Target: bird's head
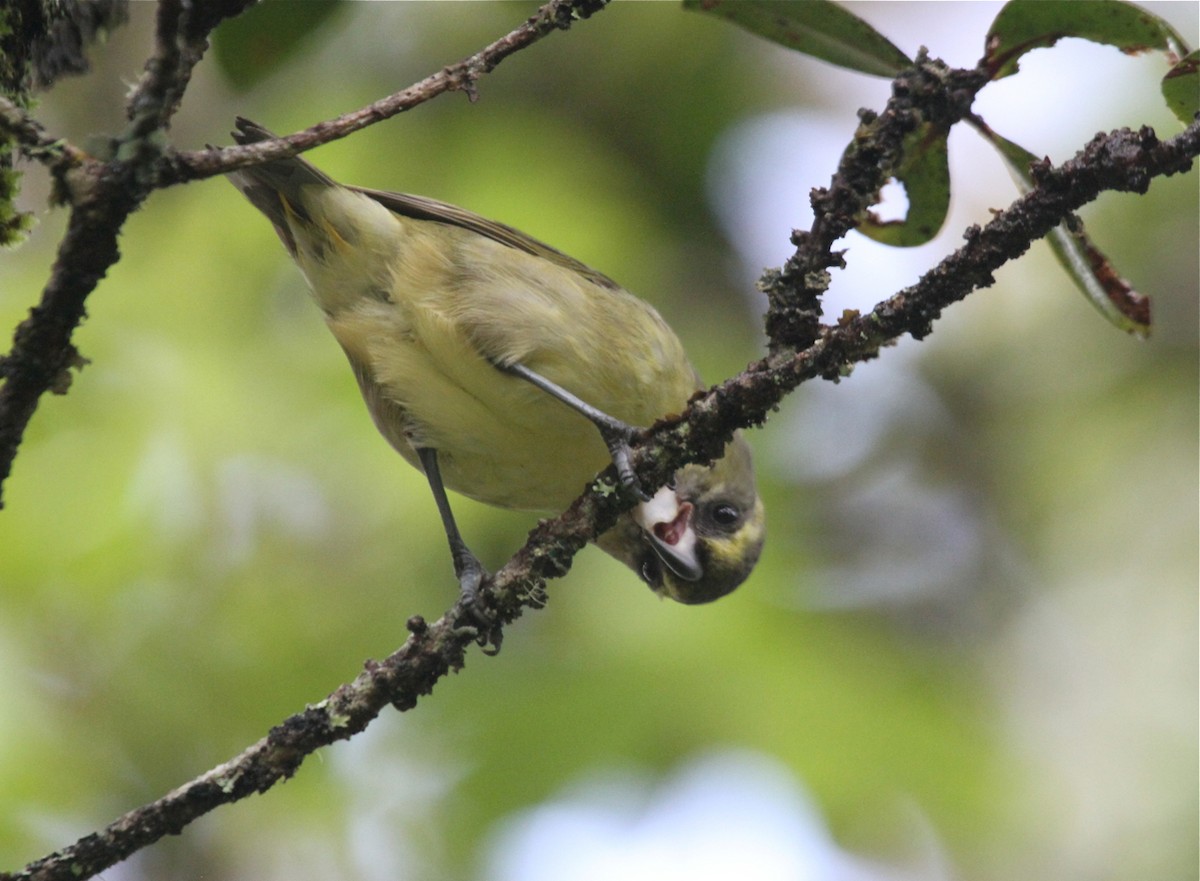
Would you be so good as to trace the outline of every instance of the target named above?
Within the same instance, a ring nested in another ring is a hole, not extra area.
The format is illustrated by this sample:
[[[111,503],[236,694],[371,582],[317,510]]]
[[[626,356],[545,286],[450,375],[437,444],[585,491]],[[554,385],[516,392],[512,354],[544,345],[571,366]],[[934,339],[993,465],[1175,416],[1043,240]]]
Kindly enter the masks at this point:
[[[764,507],[757,493],[750,449],[740,434],[727,446],[724,456],[709,466],[688,465],[678,471],[672,483],[622,517],[618,524],[598,539],[599,546],[634,570],[658,594],[688,605],[711,602],[731,592],[747,578],[760,556],[765,534]]]

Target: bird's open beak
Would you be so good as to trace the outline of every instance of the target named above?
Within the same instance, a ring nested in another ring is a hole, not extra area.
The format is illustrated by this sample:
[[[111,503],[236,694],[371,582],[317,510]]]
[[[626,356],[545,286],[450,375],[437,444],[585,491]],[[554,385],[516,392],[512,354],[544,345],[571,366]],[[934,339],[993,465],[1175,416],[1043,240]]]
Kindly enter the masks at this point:
[[[686,581],[698,581],[703,578],[704,570],[697,555],[697,537],[692,522],[694,507],[691,502],[681,501],[673,488],[664,486],[648,501],[641,504],[635,512],[635,518],[643,530],[648,543],[662,564],[677,577]]]

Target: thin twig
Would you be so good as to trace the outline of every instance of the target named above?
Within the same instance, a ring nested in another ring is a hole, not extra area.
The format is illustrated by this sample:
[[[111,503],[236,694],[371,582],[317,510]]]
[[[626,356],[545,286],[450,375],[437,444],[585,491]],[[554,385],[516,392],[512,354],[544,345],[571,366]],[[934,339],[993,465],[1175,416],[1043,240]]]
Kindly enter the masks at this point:
[[[66,159],[71,166],[81,164],[86,157],[84,152],[62,140],[48,136],[42,126],[26,111],[7,98],[0,96],[0,131],[11,136],[15,140],[22,155],[53,167],[61,164]]]
[[[158,0],[155,30],[155,52],[147,62],[143,76],[129,97],[126,113],[131,123],[128,140],[147,138],[153,132],[165,129],[181,103],[195,65],[199,63],[208,47],[208,36],[220,21],[239,14],[257,0],[225,0],[197,5],[179,0]]]
[[[243,167],[298,154],[341,138],[418,106],[445,92],[462,91],[473,97],[478,79],[493,70],[505,58],[557,29],[568,29],[574,20],[588,17],[604,7],[608,0],[555,0],[541,7],[523,24],[466,59],[447,67],[404,89],[361,108],[287,136],[246,145],[199,151],[181,151],[165,157],[158,177],[164,185],[220,175]]]

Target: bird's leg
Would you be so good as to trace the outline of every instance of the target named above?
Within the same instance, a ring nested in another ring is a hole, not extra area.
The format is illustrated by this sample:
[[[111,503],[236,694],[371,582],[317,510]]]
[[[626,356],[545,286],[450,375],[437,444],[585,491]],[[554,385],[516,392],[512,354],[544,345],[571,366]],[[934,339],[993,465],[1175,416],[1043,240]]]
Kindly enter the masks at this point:
[[[487,654],[495,654],[499,652],[503,635],[498,621],[494,615],[480,603],[480,587],[487,573],[478,559],[467,546],[460,533],[453,515],[441,476],[435,448],[417,447],[416,451],[431,488],[451,551],[455,573],[460,585],[460,606],[473,623],[465,628]]]
[[[589,420],[597,427],[610,453],[621,483],[643,501],[650,499],[642,489],[632,467],[630,441],[638,434],[639,429],[609,415],[584,401],[560,386],[521,364],[497,364],[498,369],[525,380],[571,408]]]
[[[416,451],[433,494],[441,518],[452,556],[456,576],[459,580],[461,593],[465,604],[472,607],[478,599],[480,585],[487,572],[464,542],[453,515],[441,476],[435,448],[419,447]]]

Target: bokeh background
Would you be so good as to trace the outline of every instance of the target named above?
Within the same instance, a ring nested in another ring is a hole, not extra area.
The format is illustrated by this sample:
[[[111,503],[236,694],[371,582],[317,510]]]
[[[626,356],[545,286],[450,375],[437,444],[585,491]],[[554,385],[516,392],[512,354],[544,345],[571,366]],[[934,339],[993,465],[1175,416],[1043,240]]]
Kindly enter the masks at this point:
[[[410,714],[385,713],[365,734],[313,756],[286,785],[215,813],[102,876],[117,879],[476,879],[480,881],[994,879],[1197,878],[1197,174],[1156,181],[1148,197],[1108,195],[1083,213],[1096,240],[1156,306],[1154,337],[1142,343],[1111,329],[1071,286],[1042,245],[998,274],[998,285],[949,310],[923,344],[906,339],[840,383],[806,385],[752,438],[770,518],[769,545],[753,581],[717,605],[692,609],[662,602],[599,551],[585,550],[544,609],[513,626],[498,658],[475,655]],[[439,616],[456,588],[426,486],[375,434],[344,362],[268,225],[221,179],[160,192],[126,225],[121,259],[93,296],[77,344],[91,362],[67,395],[42,402],[7,486],[0,530],[0,869],[16,869],[221,762],[400,643],[409,615]],[[803,58],[671,3],[622,3],[509,59],[480,83],[477,103],[453,93],[311,156],[345,182],[433,195],[521,227],[613,276],[660,308],[712,382],[733,374],[762,350],[758,272],[788,256],[788,232],[809,222],[808,189],[827,182],[862,106],[883,107],[889,84]],[[288,132],[395,91],[505,33],[536,8],[530,3],[346,3],[278,66],[203,63],[171,132],[179,148],[225,143],[237,113]],[[1098,130],[1150,124],[1166,137],[1179,130],[1157,94],[1166,61],[1069,40],[1026,57],[1021,74],[985,89],[978,109],[997,131],[1060,162]],[[954,248],[962,229],[1015,197],[1001,162],[968,131],[951,136],[955,204],[949,227],[930,245],[902,253],[852,235],[826,311],[871,307]],[[36,111],[51,132],[74,139],[121,128],[122,99],[151,48],[152,3],[133,3],[131,23],[93,51],[94,72],[56,85]],[[852,7],[911,55],[921,44],[955,65],[973,64],[997,3],[883,3]],[[14,328],[43,286],[65,215],[45,209],[46,177],[31,167],[25,199],[41,221],[29,244],[0,258],[0,326]],[[534,519],[454,501],[469,542],[494,567],[519,545]],[[1197,44],[1196,4],[1146,4]],[[258,58],[253,42],[217,33],[225,58]]]

